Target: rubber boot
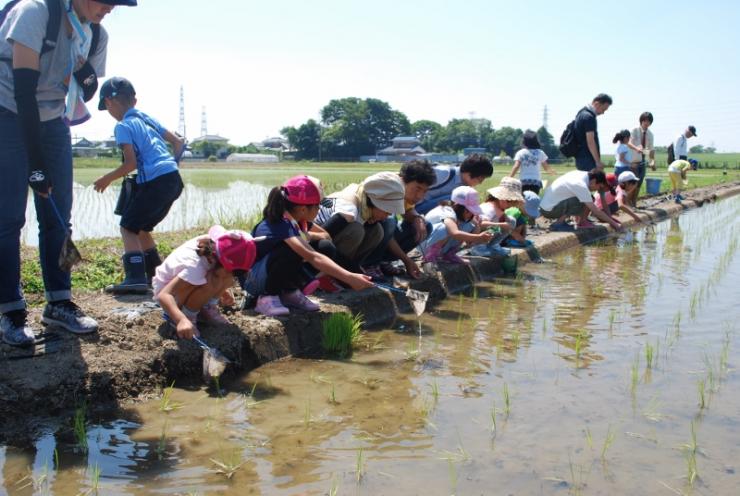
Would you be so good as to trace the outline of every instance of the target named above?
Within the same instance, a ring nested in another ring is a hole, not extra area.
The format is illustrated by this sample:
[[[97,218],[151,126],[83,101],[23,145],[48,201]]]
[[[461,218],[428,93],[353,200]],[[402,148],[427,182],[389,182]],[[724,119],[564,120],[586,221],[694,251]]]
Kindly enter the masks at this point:
[[[131,252],[123,255],[122,260],[125,274],[125,278],[120,284],[107,286],[104,290],[108,293],[119,294],[144,294],[148,292],[148,288],[147,284],[145,258],[143,252]]]
[[[156,247],[149,249],[144,251],[145,264],[146,276],[147,284],[151,287],[152,280],[156,273],[156,268],[161,265],[162,261],[159,255]]]

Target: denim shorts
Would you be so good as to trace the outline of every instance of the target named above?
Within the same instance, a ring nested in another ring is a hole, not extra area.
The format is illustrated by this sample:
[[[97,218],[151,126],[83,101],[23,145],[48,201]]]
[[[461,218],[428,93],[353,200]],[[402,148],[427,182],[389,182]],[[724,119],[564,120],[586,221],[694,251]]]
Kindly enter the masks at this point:
[[[149,232],[166,217],[172,205],[179,197],[184,187],[179,172],[175,171],[165,174],[145,183],[138,184],[135,195],[121,217],[120,226],[136,234],[142,231]]]

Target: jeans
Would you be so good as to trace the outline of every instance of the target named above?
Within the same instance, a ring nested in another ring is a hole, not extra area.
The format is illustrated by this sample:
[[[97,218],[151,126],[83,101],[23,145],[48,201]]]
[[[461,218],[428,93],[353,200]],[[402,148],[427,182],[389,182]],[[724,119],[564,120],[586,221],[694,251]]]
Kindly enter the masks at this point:
[[[0,196],[0,284],[0,312],[23,309],[27,306],[20,285],[20,232],[26,221],[25,216],[28,193],[28,161],[17,116],[9,110],[0,107]],[[73,194],[72,190],[73,180],[71,142],[69,128],[59,118],[41,123],[41,142],[43,159],[53,188],[52,196],[65,223],[69,227]],[[60,224],[48,200],[34,194],[34,201],[39,230],[39,254],[47,302],[71,299],[71,273],[62,271],[58,264],[59,255],[66,236],[66,231]]]
[[[376,249],[366,258],[365,265],[376,265],[384,261],[393,261],[397,259],[394,256],[388,249],[391,238],[395,239],[399,246],[406,254],[417,246],[416,240],[416,230],[413,223],[405,221],[400,222],[392,216],[381,223],[383,230],[383,239]],[[426,221],[427,238],[432,231],[432,224]]]
[[[419,245],[421,251],[425,253],[433,246],[438,243],[444,241],[439,253],[444,254],[450,252],[456,253],[462,243],[449,236],[448,230],[444,222],[438,222],[440,223],[434,224],[427,239]],[[461,222],[458,227],[460,231],[471,233],[476,225],[472,222]]]

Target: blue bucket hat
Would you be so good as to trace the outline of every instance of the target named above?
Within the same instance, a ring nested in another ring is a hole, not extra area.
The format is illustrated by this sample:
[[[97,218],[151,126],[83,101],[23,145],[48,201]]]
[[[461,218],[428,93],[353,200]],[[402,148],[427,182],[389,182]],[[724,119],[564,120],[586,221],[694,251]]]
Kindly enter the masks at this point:
[[[528,190],[523,192],[523,196],[525,200],[524,204],[524,208],[527,214],[528,215],[533,218],[537,218],[540,214],[539,209],[541,199],[534,191]]]
[[[111,98],[120,95],[135,96],[136,94],[135,90],[131,82],[124,78],[120,77],[112,77],[105,82],[102,86],[99,93],[99,101],[98,110],[105,110],[105,98]]]

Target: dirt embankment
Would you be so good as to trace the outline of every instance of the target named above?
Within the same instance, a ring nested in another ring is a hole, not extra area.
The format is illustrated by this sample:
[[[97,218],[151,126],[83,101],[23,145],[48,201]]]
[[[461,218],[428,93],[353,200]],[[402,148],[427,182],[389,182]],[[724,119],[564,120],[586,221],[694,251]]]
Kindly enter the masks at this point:
[[[171,329],[163,323],[160,310],[153,306],[147,297],[127,297],[115,298],[99,293],[77,294],[76,301],[101,324],[99,332],[91,336],[75,336],[49,328],[47,341],[33,350],[18,350],[0,344],[0,443],[23,444],[51,419],[64,419],[72,409],[84,402],[90,407],[107,408],[153,395],[173,381],[182,384],[200,382],[202,351],[192,343],[176,340]],[[361,312],[368,326],[389,325],[401,311],[409,311],[407,299],[382,290],[374,289],[361,292],[345,292],[321,298],[321,311],[313,314],[293,314],[287,319],[268,318],[249,312],[234,312],[229,315],[230,325],[202,327],[203,337],[234,362],[226,373],[233,375],[288,356],[319,356],[321,352],[321,323],[327,314],[338,311]],[[475,258],[469,266],[440,265],[435,273],[411,284],[415,289],[430,291],[430,305],[452,293],[467,289],[478,280],[484,280],[500,273],[502,260]],[[666,217],[720,198],[740,193],[740,182],[688,191],[683,205],[676,204],[661,195],[641,200],[642,215],[654,220]],[[536,249],[543,255],[548,255],[578,244],[596,240],[608,234],[607,228],[600,227],[573,233],[551,233],[539,228],[531,233]],[[529,261],[529,254],[524,250],[514,250],[521,264]],[[31,319],[38,323],[40,311],[32,312]],[[40,354],[28,359],[33,351]],[[627,226],[633,219],[623,219]]]

